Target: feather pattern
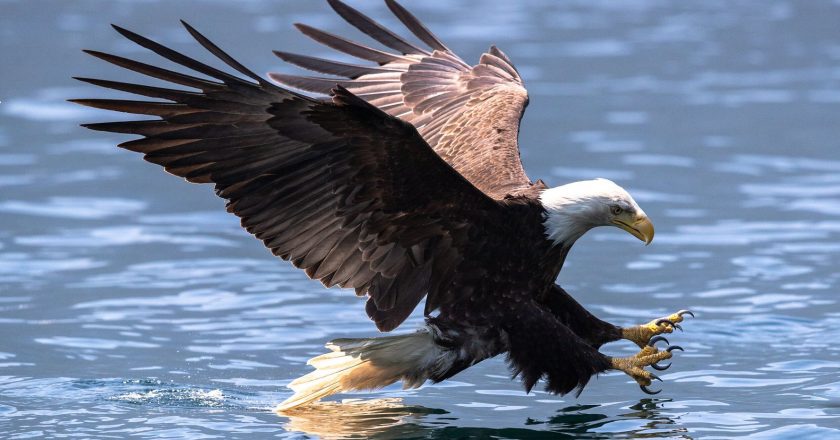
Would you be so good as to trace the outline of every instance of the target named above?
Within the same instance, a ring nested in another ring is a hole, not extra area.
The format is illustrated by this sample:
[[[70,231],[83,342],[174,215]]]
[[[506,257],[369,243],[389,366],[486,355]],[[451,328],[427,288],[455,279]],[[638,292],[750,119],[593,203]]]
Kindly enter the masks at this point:
[[[149,120],[85,124],[90,129],[144,136],[120,146],[144,154],[146,159],[193,183],[214,183],[218,195],[227,199],[227,209],[241,218],[242,225],[272,251],[328,285],[339,284],[370,296],[369,314],[385,332],[398,326],[431,289],[441,290],[425,308],[432,310],[453,299],[444,280],[452,279],[469,243],[470,230],[504,214],[505,207],[485,195],[438,156],[412,126],[385,113],[339,86],[330,102],[308,98],[262,80],[185,22],[184,27],[208,52],[249,79],[243,79],[184,55],[128,30],[115,26],[117,31],[130,40],[187,69],[211,77],[211,81],[95,51],[88,53],[118,66],[196,90],[188,91],[94,79],[79,78],[87,83],[162,100],[80,99],[76,103],[98,108],[157,117]],[[369,32],[384,38],[380,29],[353,12],[341,10]],[[325,71],[339,64],[293,56],[293,60]],[[359,80],[371,94],[390,81],[373,78]],[[311,80],[326,92],[326,81],[319,78]],[[387,76],[390,68],[382,68],[378,75]]]
[[[382,332],[395,329],[426,298],[423,334],[334,342],[334,352],[312,360],[317,370],[291,384],[298,393],[281,406],[286,409],[344,390],[374,388],[402,379],[408,387],[445,379],[482,360],[507,351],[512,373],[521,376],[527,390],[544,378],[548,392],[563,393],[582,388],[592,375],[610,368],[610,360],[596,350],[597,343],[620,337],[618,327],[576,319],[583,314],[554,282],[569,248],[548,239],[543,225],[549,208],[541,203],[544,184],[531,184],[522,170],[516,136],[527,98],[521,79],[507,56],[494,46],[471,68],[395,1],[385,0],[390,10],[430,51],[418,47],[337,0],[329,1],[339,14],[358,29],[398,53],[383,52],[300,24],[303,33],[334,49],[379,64],[369,67],[280,52],[276,54],[293,64],[342,79],[273,75],[275,81],[330,95],[331,99],[306,97],[262,79],[185,22],[185,29],[202,47],[244,78],[201,62],[118,26],[114,28],[129,40],[181,66],[183,73],[96,51],[86,52],[114,65],[189,89],[157,87],[97,79],[78,78],[94,85],[153,99],[80,99],[72,101],[92,107],[154,117],[146,120],[85,124],[90,129],[142,136],[119,145],[193,183],[213,183],[217,195],[227,200],[226,209],[240,218],[242,226],[273,252],[327,286],[340,285],[367,297],[366,312]]]
[[[344,19],[363,33],[398,53],[391,53],[368,47],[305,25],[296,25],[300,31],[317,42],[349,55],[375,62],[380,66],[369,69],[384,69],[390,74],[383,76],[381,70],[364,71],[365,66],[351,65],[282,52],[281,58],[301,67],[341,78],[316,77],[273,73],[269,75],[276,82],[296,89],[326,95],[337,84],[388,113],[412,124],[439,155],[476,187],[496,200],[530,189],[533,185],[523,169],[519,155],[518,139],[519,123],[529,99],[521,77],[508,57],[494,46],[481,56],[478,64],[470,66],[448,48],[412,14],[394,0],[385,0],[389,9],[411,33],[428,46],[428,50],[413,44],[339,0],[328,0],[333,9]]]

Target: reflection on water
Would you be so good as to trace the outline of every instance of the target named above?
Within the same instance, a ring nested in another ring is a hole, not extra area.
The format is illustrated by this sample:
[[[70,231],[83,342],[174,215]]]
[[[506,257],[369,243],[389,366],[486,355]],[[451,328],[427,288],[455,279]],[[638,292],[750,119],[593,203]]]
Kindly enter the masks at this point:
[[[624,409],[622,413],[614,417],[598,413],[598,405],[577,405],[560,409],[546,420],[527,419],[523,428],[487,428],[473,425],[469,420],[459,421],[463,426],[441,426],[440,420],[449,420],[449,425],[457,419],[444,410],[404,405],[400,399],[386,398],[364,400],[348,399],[341,402],[322,402],[305,409],[279,413],[281,417],[289,418],[283,427],[290,432],[302,432],[326,439],[343,439],[360,438],[383,439],[438,438],[444,439],[473,438],[545,439],[552,438],[614,438],[616,434],[633,438],[649,438],[652,434],[674,438],[688,438],[687,431],[661,411],[661,401],[645,399]]]
[[[289,25],[297,20],[345,33],[327,6],[317,2],[119,1],[33,2],[5,1],[0,19],[0,45],[6,58],[0,90],[0,336],[0,430],[5,438],[471,438],[831,438],[840,436],[840,307],[837,296],[840,279],[840,131],[835,117],[840,113],[840,4],[836,1],[699,2],[527,1],[404,2],[469,60],[495,42],[513,58],[525,78],[532,100],[521,131],[522,156],[529,174],[554,184],[595,177],[610,178],[629,188],[657,225],[657,240],[647,249],[611,230],[594,230],[575,248],[559,281],[597,314],[620,325],[642,322],[685,307],[698,313],[672,341],[687,348],[663,376],[661,399],[645,399],[623,374],[606,374],[592,381],[580,398],[551,396],[538,389],[527,396],[510,377],[502,359],[487,360],[450,381],[413,390],[388,389],[326,402],[306,411],[277,415],[272,408],[290,394],[284,384],[310,370],[305,364],[330,338],[375,335],[361,302],[346,292],[325,289],[269,255],[203,186],[186,185],[113,145],[126,139],[92,134],[76,124],[122,117],[68,104],[65,99],[106,95],[68,79],[73,75],[129,80],[123,73],[80,54],[81,48],[106,50],[156,63],[146,52],[121,42],[106,24],[118,22],[192,54],[199,53],[176,21],[185,17],[258,72],[284,70],[270,49],[329,55],[304,44]],[[386,15],[380,3],[354,2],[378,19]],[[609,355],[633,354],[630,344],[611,344],[604,348]],[[415,313],[404,328],[412,329],[422,318]],[[484,18],[471,21],[479,2]]]
[[[339,402],[321,402],[306,408],[278,414],[289,419],[283,426],[286,430],[292,432],[302,432],[314,435],[324,439],[364,438],[412,438],[421,436],[424,429],[417,424],[426,414],[447,414],[442,410],[433,410],[421,407],[411,407],[402,404],[401,399],[387,398],[386,399],[346,400]]]

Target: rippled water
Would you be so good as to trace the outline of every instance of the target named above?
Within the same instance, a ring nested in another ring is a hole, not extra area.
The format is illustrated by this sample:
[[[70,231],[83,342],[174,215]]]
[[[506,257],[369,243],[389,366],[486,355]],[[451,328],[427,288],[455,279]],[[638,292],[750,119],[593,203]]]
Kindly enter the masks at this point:
[[[263,437],[488,438],[626,437],[673,438],[831,438],[840,436],[840,314],[837,297],[840,278],[840,1],[687,2],[643,1],[405,2],[461,54],[472,60],[491,43],[497,43],[518,63],[533,98],[523,124],[523,158],[530,175],[555,183],[598,176],[612,178],[630,189],[657,225],[657,239],[645,249],[617,230],[594,231],[576,246],[559,281],[598,315],[619,324],[637,323],[686,307],[698,313],[672,341],[687,348],[664,377],[663,392],[651,399],[619,373],[594,379],[579,399],[523,392],[499,359],[487,361],[442,384],[409,391],[392,388],[282,417],[270,409],[290,394],[282,385],[307,371],[304,362],[333,337],[374,335],[360,301],[346,292],[327,290],[273,257],[237,226],[208,188],[185,184],[113,145],[124,138],[85,131],[76,124],[112,117],[64,102],[71,97],[113,96],[69,80],[71,75],[128,79],[132,77],[80,53],[89,47],[154,60],[117,37],[107,24],[115,22],[192,53],[197,53],[176,19],[187,19],[258,72],[285,69],[269,50],[321,51],[294,34],[289,23],[301,21],[339,31],[347,31],[321,2],[121,1],[1,1],[0,126],[0,430],[5,438],[259,438]],[[378,0],[352,2],[378,18],[386,15]],[[618,343],[605,348],[611,354],[632,354],[633,346]],[[403,328],[411,329],[422,321],[416,314]]]

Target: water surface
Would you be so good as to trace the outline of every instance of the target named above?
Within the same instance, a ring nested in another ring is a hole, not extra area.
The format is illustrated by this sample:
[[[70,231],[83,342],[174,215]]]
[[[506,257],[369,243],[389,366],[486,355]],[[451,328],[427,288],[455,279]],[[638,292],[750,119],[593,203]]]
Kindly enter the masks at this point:
[[[657,225],[657,239],[646,249],[622,232],[606,228],[587,235],[573,251],[559,281],[598,315],[622,326],[641,322],[687,307],[698,313],[672,341],[687,348],[665,375],[662,394],[646,397],[622,374],[606,374],[592,381],[580,398],[523,393],[500,359],[489,360],[441,384],[407,392],[393,387],[376,393],[342,396],[305,411],[281,417],[270,410],[291,393],[283,385],[309,370],[305,363],[330,338],[375,335],[359,300],[347,292],[327,290],[272,256],[239,227],[207,187],[185,184],[113,145],[126,138],[85,131],[77,125],[116,117],[65,103],[66,98],[117,96],[70,80],[70,75],[129,80],[137,78],[80,53],[84,47],[152,61],[156,58],[119,38],[107,24],[117,23],[192,54],[201,53],[176,21],[185,18],[257,72],[290,70],[270,53],[271,48],[329,55],[293,32],[291,22],[302,21],[336,32],[350,32],[321,2],[121,1],[1,1],[0,178],[0,428],[6,438],[363,438],[734,438],[828,438],[840,436],[840,309],[838,305],[840,230],[840,2],[779,0],[758,2],[585,1],[405,2],[468,61],[495,42],[513,58],[526,80],[532,100],[522,128],[523,159],[530,176],[556,184],[590,177],[608,177],[629,188]],[[386,18],[385,8],[376,0],[353,3],[377,18]],[[608,354],[632,354],[630,344],[608,345]],[[422,321],[416,314],[404,327],[407,332]]]

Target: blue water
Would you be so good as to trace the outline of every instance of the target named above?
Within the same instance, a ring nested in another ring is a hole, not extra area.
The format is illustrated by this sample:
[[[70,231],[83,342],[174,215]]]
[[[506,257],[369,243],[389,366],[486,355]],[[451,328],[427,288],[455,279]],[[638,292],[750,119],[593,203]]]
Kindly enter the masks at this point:
[[[138,78],[80,53],[86,47],[157,62],[153,56],[119,38],[107,24],[114,22],[193,54],[201,53],[176,21],[185,18],[257,72],[291,71],[270,54],[271,48],[328,55],[292,30],[291,22],[302,21],[336,32],[350,32],[322,2],[250,1],[5,1],[0,1],[0,415],[1,438],[496,438],[840,438],[840,265],[840,2],[834,1],[503,1],[404,2],[468,61],[495,42],[513,58],[525,78],[532,100],[522,128],[523,159],[530,175],[555,184],[592,177],[610,177],[629,189],[657,225],[657,237],[648,248],[615,229],[594,230],[575,247],[559,281],[597,315],[621,325],[640,323],[685,307],[697,313],[671,341],[686,347],[663,377],[662,394],[647,397],[622,374],[606,374],[592,381],[580,398],[523,393],[500,359],[488,360],[441,384],[410,391],[391,388],[375,393],[340,396],[294,416],[275,415],[271,409],[291,393],[283,385],[309,370],[305,363],[330,338],[375,335],[359,300],[346,291],[327,290],[269,254],[226,213],[209,188],[184,183],[114,145],[127,138],[82,130],[77,124],[113,119],[113,115],[68,104],[66,98],[118,96],[69,80],[70,75],[129,80]],[[379,1],[352,2],[376,18],[387,17]],[[633,354],[630,343],[606,346],[608,354]],[[401,330],[410,331],[422,321],[416,313]]]

